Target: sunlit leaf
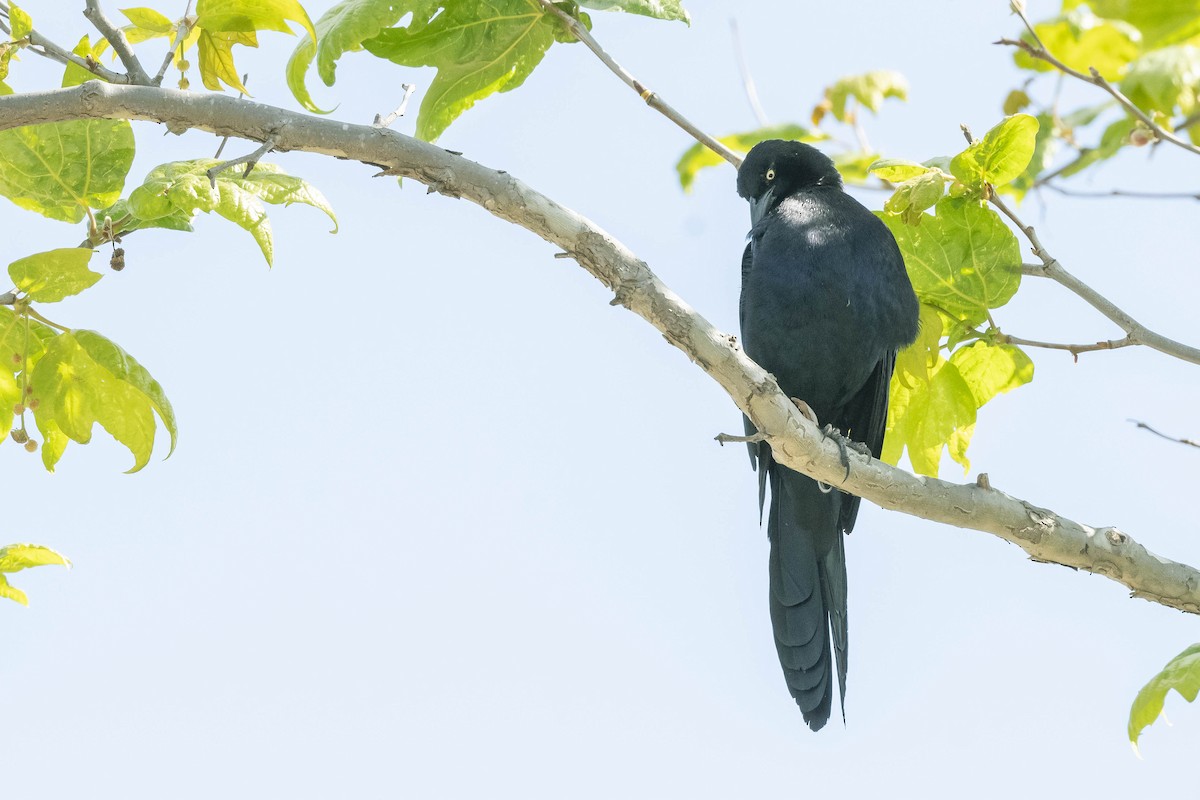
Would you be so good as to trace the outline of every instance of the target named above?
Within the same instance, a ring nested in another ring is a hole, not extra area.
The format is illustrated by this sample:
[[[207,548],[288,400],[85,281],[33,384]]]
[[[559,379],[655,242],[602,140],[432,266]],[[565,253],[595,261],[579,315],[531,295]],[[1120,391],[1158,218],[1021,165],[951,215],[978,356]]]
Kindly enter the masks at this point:
[[[1034,373],[1034,365],[1029,356],[1016,346],[1007,344],[996,344],[980,341],[954,351],[949,360],[956,367],[973,394],[977,407],[982,407],[998,394],[1007,392],[1032,381]]]
[[[945,178],[940,171],[930,170],[904,181],[897,185],[893,194],[884,204],[884,211],[889,214],[898,215],[908,224],[918,224],[922,218],[921,212],[935,205],[944,196]]]
[[[15,544],[0,548],[0,597],[13,600],[23,605],[29,605],[26,593],[10,585],[5,575],[29,568],[51,565],[71,566],[69,560],[60,554],[44,546],[28,544]]]
[[[932,167],[901,159],[881,159],[871,164],[868,170],[883,180],[895,183],[899,183],[917,177],[930,171]]]
[[[173,448],[176,433],[174,415],[160,387],[139,363],[110,341],[92,331],[75,331],[57,336],[48,345],[32,374],[33,399],[38,401],[33,415],[47,442],[58,433],[83,445],[90,441],[94,424],[98,423],[134,455],[135,463],[130,472],[140,470],[149,460],[153,447],[156,429],[154,414],[158,414],[171,435]]]
[[[1136,748],[1138,740],[1144,729],[1155,722],[1161,714],[1167,693],[1174,688],[1188,703],[1194,701],[1200,691],[1200,643],[1189,647],[1173,659],[1139,691],[1131,707],[1127,730],[1129,738]]]
[[[9,275],[18,290],[27,294],[33,300],[40,302],[56,302],[81,292],[98,282],[102,275],[86,268],[94,252],[89,248],[61,248],[28,256],[12,262],[8,268]]]
[[[1145,51],[1167,45],[1186,42],[1200,36],[1200,0],[1087,0],[1087,4],[1100,17],[1123,20],[1137,28],[1142,34],[1142,46]],[[1079,5],[1083,0],[1065,0],[1064,11]]]
[[[719,138],[720,142],[736,152],[744,154],[760,142],[773,139],[781,139],[811,143],[821,141],[829,137],[825,134],[816,132],[794,124],[782,124],[724,136]],[[698,172],[702,169],[726,163],[722,157],[698,142],[687,149],[676,164],[676,169],[681,187],[686,191],[690,191]]]
[[[837,152],[832,155],[833,162],[844,182],[849,185],[864,185],[870,176],[870,167],[879,160],[878,154],[873,152],[859,151],[851,151],[847,152]]]
[[[0,307],[0,371],[15,373],[21,371],[27,365],[32,366],[45,350],[45,343],[59,335],[57,331],[37,321],[18,315],[8,308]]]
[[[962,319],[983,319],[987,310],[1005,304],[1016,291],[1020,282],[1020,248],[1015,236],[991,208],[983,208],[971,199],[945,197],[936,203],[935,215],[923,214],[919,226],[908,225],[895,216],[881,214],[900,247],[913,285],[920,299]]]
[[[121,9],[121,13],[128,19],[130,23],[140,28],[162,34],[171,34],[176,26],[168,17],[153,9],[145,7],[134,8]]]
[[[690,16],[679,0],[579,0],[580,5],[592,9],[606,11],[610,10],[626,12],[659,19],[680,21],[690,24]]]
[[[1019,201],[1035,184],[1038,178],[1050,165],[1059,147],[1059,140],[1056,134],[1053,118],[1049,113],[1036,116],[1039,126],[1035,137],[1033,154],[1022,173],[1006,184],[999,186],[998,190],[1016,196]]]
[[[30,15],[16,4],[11,2],[8,4],[9,10],[9,25],[11,32],[11,39],[15,41],[23,39],[31,33],[33,28]]]
[[[1087,74],[1093,66],[1107,79],[1116,81],[1128,64],[1138,56],[1141,34],[1135,27],[1123,21],[1102,19],[1084,8],[1078,8],[1061,17],[1036,24],[1034,28],[1048,52],[1073,69]],[[1022,68],[1040,71],[1052,71],[1057,68],[1042,60],[1033,58],[1023,50],[1017,49],[1014,54],[1015,63]],[[1027,32],[1022,38],[1033,41]]]
[[[54,219],[75,223],[84,219],[85,207],[106,208],[118,199],[134,155],[134,140],[130,123],[122,120],[78,120],[0,130],[0,193],[21,207]]]
[[[1027,114],[1016,114],[1005,119],[951,160],[950,172],[964,184],[975,187],[988,183],[995,185],[1005,184],[1017,177],[1023,172],[1034,154],[1038,122],[1036,118]]]
[[[1177,107],[1183,115],[1190,115],[1198,109],[1197,94],[1200,89],[1200,48],[1188,45],[1162,48],[1146,54],[1131,64],[1121,84],[1122,91],[1137,106],[1147,112],[1158,111],[1168,115],[1174,114]]]
[[[895,98],[906,101],[908,94],[908,84],[904,76],[897,72],[889,70],[879,70],[857,75],[843,77],[824,91],[831,112],[838,121],[847,121],[847,102],[851,97],[873,112],[877,112],[886,98]]]
[[[949,443],[955,439],[949,455],[965,467],[970,467],[964,454],[976,421],[976,405],[971,391],[953,364],[939,359],[932,369],[928,381],[916,381],[908,386],[895,374],[892,381],[888,417],[888,431],[885,439],[883,459],[895,464],[904,449],[915,472],[933,477],[938,475],[941,458]]]
[[[437,71],[422,100],[416,125],[417,136],[427,141],[435,141],[454,120],[480,100],[498,92],[505,92],[519,87],[541,61],[547,50],[562,33],[562,23],[555,15],[545,10],[537,0],[487,0],[479,3],[466,2],[446,4],[434,17],[427,16],[429,5],[422,2],[406,27],[384,29],[376,36],[362,42],[363,47],[374,55],[407,67],[435,67]]]
[[[252,233],[269,265],[273,262],[273,236],[263,202],[279,205],[304,204],[320,209],[336,224],[336,218],[329,203],[317,189],[299,178],[287,175],[276,165],[259,162],[247,177],[235,169],[218,172],[215,187],[208,179],[207,170],[219,164],[214,158],[190,161],[172,162],[157,167],[148,174],[143,185],[134,190],[128,199],[128,210],[139,219],[149,221],[165,218],[180,219],[183,213],[189,218],[197,212],[215,212]]]

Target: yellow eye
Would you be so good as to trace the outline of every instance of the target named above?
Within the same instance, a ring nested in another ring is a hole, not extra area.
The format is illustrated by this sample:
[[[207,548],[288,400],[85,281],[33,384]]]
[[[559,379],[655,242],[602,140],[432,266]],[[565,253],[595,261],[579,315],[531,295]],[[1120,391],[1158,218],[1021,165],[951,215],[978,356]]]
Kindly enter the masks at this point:
[[[770,181],[774,179],[776,174],[774,169],[768,169],[765,175],[766,180]]]

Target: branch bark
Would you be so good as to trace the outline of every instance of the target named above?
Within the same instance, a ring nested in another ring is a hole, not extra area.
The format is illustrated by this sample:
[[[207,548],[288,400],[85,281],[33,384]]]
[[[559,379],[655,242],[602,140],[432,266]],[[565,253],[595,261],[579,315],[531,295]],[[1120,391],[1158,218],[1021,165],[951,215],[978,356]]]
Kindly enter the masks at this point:
[[[81,118],[131,119],[164,123],[170,131],[194,129],[261,142],[275,135],[277,150],[297,150],[359,161],[420,182],[443,195],[464,198],[558,246],[615,293],[614,300],[651,323],[713,379],[753,421],[783,464],[889,509],[951,525],[990,533],[1021,547],[1033,560],[1059,564],[1109,577],[1130,589],[1133,595],[1190,613],[1200,613],[1200,570],[1159,557],[1116,528],[1088,526],[992,488],[986,481],[966,485],[917,476],[853,452],[851,474],[846,480],[839,447],[803,416],[779,389],[773,378],[744,354],[735,337],[717,330],[662,282],[632,252],[589,220],[539,193],[512,176],[387,129],[316,118],[262,104],[214,94],[194,94],[143,86],[118,86],[92,81],[77,87],[0,97],[0,129]]]

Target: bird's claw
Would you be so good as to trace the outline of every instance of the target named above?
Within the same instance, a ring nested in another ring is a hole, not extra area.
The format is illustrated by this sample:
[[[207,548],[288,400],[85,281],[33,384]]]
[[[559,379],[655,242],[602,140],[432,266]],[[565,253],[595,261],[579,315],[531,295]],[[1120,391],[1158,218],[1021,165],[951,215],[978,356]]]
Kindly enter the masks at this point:
[[[845,470],[844,480],[850,477],[850,464],[848,450],[853,450],[857,453],[869,457],[872,453],[866,444],[854,441],[843,435],[839,429],[828,423],[822,430],[826,437],[834,440],[839,449],[840,460]]]

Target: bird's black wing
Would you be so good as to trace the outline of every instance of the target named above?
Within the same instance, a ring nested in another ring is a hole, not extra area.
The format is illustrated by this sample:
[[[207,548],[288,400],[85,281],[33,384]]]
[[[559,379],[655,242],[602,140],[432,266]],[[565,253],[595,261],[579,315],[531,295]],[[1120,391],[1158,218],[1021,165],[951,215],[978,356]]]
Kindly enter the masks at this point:
[[[833,424],[852,440],[865,443],[869,448],[873,457],[879,458],[886,429],[890,383],[896,356],[896,351],[888,351],[879,361],[864,385],[843,408],[838,418]],[[861,499],[853,495],[843,495],[838,527],[847,534],[853,530]]]

